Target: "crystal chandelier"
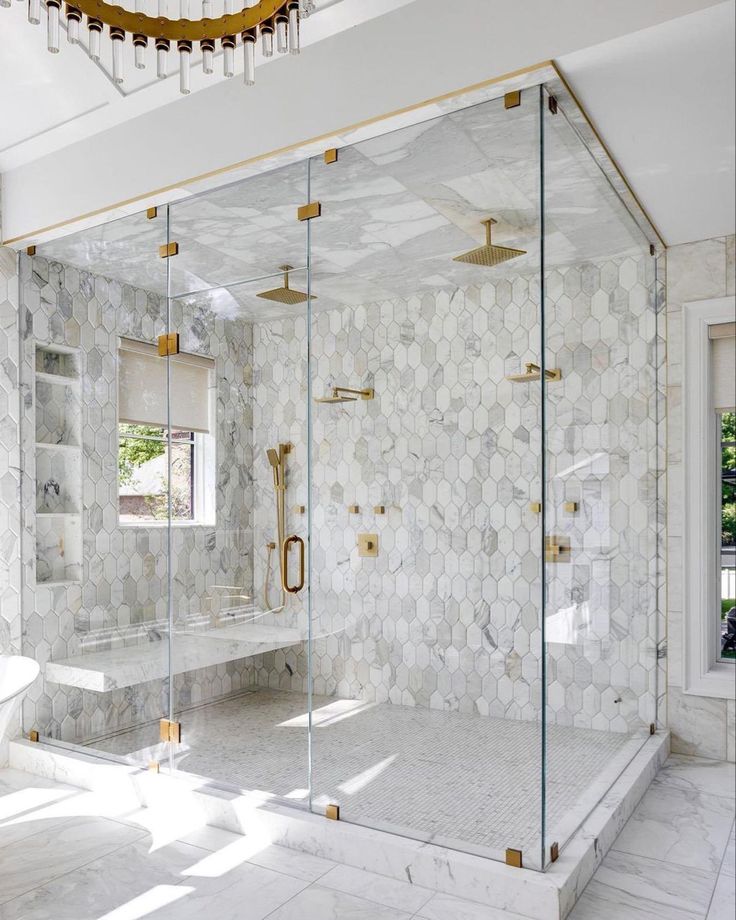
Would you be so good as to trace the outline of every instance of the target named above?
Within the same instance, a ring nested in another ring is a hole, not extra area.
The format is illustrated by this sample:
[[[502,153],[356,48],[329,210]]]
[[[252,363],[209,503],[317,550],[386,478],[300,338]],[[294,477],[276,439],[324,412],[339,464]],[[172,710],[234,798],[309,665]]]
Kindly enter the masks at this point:
[[[300,48],[299,31],[300,19],[307,17],[314,8],[314,0],[224,0],[224,14],[213,19],[213,0],[178,0],[178,18],[169,18],[167,5],[177,0],[133,0],[136,9],[131,10],[100,0],[75,0],[63,4],[68,44],[79,44],[83,21],[88,33],[88,53],[92,60],[100,62],[102,31],[107,27],[111,43],[112,80],[119,84],[124,82],[123,45],[129,38],[133,43],[135,68],[146,68],[149,43],[155,49],[157,76],[161,79],[167,78],[169,54],[175,49],[179,57],[180,90],[184,95],[190,93],[190,61],[193,48],[197,42],[201,51],[203,73],[214,73],[214,55],[218,44],[222,48],[224,77],[232,77],[235,72],[235,53],[239,43],[242,49],[245,85],[253,85],[255,81],[255,46],[260,37],[263,57],[271,57],[275,52],[297,54]],[[46,11],[48,52],[59,53],[63,0],[26,0],[28,8],[28,21],[35,26],[41,23],[43,5]],[[157,16],[149,15],[145,9],[148,3],[157,5]],[[0,0],[0,6],[10,7],[12,0]],[[195,9],[201,4],[201,16],[197,17]]]

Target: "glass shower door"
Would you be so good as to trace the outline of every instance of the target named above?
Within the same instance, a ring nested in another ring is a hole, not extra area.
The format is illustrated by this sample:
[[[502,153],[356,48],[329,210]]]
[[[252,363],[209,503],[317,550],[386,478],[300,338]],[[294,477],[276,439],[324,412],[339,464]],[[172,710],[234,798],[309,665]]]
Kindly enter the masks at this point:
[[[345,148],[311,163],[312,199],[321,203],[321,216],[311,223],[311,249],[314,304],[312,335],[314,545],[313,620],[313,805],[316,812],[502,860],[522,858],[525,866],[539,865],[541,797],[541,522],[537,511],[541,498],[539,92],[531,89],[517,98],[494,100]]]
[[[170,358],[172,430],[177,433],[182,468],[172,479],[173,518],[171,522],[173,659],[172,692],[174,719],[181,727],[181,742],[172,750],[176,767],[227,784],[307,805],[308,791],[307,642],[308,638],[307,391],[308,321],[307,224],[297,214],[308,198],[307,164],[298,162],[176,203],[170,206],[169,239],[178,252],[170,261],[170,323],[179,336],[179,354]]]
[[[570,123],[562,105],[551,106],[543,99],[544,138],[545,304],[544,358],[549,377],[545,384],[545,589],[544,652],[546,660],[545,711],[545,862],[552,860],[639,750],[657,724],[657,661],[659,578],[658,372],[662,353],[658,344],[655,298],[655,258],[645,236]]]
[[[144,763],[158,758],[159,720],[168,714],[169,684],[167,527],[163,513],[168,501],[168,467],[165,461],[168,418],[166,361],[158,355],[158,338],[168,330],[165,246],[167,242],[166,214],[137,214],[39,246],[34,257],[22,257],[23,383],[30,395],[23,420],[24,508],[24,652],[42,664],[43,685],[29,696],[24,712],[24,727],[47,738],[86,745],[102,753]]]

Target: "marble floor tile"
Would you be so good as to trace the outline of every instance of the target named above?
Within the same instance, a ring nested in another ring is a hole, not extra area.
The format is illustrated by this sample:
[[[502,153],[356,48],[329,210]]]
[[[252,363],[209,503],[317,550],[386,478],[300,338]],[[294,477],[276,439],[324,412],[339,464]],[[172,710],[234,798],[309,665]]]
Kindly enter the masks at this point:
[[[187,888],[186,896],[175,900],[147,916],[145,920],[202,920],[208,918],[219,920],[262,920],[272,916],[272,912],[307,888],[308,882],[250,864],[246,864],[226,872],[222,876],[186,875],[180,887]]]
[[[518,920],[528,920],[516,914],[482,904],[459,899],[443,893],[436,893],[419,911],[415,916],[415,920],[469,920]]]
[[[622,909],[621,905],[615,900],[609,900],[608,892],[599,892],[591,882],[580,897],[573,910],[568,916],[568,920],[703,920],[702,913],[673,912],[667,909],[663,909],[653,901],[648,900]]]
[[[642,907],[654,912],[654,904],[662,911],[662,916],[670,915],[675,918],[681,915],[703,917],[707,911],[717,878],[715,873],[680,866],[641,856],[634,856],[612,850],[603,860],[585,892],[603,902],[615,902],[622,909]]]
[[[665,862],[718,873],[734,819],[734,804],[731,800],[696,792],[687,792],[662,784],[651,786],[613,845],[613,850],[634,855],[652,857]]]
[[[137,898],[145,898],[148,892],[161,886],[174,887],[182,881],[181,873],[201,856],[201,850],[183,843],[174,843],[150,852],[150,838],[146,837],[66,873],[0,906],[0,920],[93,920],[115,911]],[[115,834],[114,822],[107,822],[109,833]]]
[[[319,880],[320,886],[355,895],[370,900],[387,907],[391,907],[413,913],[419,910],[432,896],[434,892],[429,889],[413,885],[408,882],[403,882],[374,873],[343,865],[337,865]]]
[[[674,754],[669,757],[654,781],[654,785],[664,785],[686,792],[698,792],[732,799],[736,797],[736,764],[725,762]]]
[[[312,885],[269,915],[268,920],[411,920],[411,913],[380,905],[374,902],[337,891]]]
[[[707,920],[733,920],[736,910],[736,877],[721,873],[717,881],[710,908],[707,914]]]
[[[80,868],[89,862],[141,838],[145,834],[141,830],[116,822],[94,817],[72,818],[54,830],[53,834],[38,833],[25,838],[25,847],[13,846],[3,848],[0,860],[0,903],[13,899],[64,874]]]

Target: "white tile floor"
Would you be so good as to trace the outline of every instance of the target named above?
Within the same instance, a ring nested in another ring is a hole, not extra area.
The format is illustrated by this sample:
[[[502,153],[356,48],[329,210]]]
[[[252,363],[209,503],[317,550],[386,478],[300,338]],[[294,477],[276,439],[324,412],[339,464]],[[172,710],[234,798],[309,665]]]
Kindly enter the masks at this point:
[[[541,821],[541,727],[538,723],[408,707],[320,697],[314,699],[313,779],[316,804],[339,803],[343,819],[383,828],[501,859],[507,846],[537,854]],[[176,763],[180,769],[246,789],[256,789],[295,800],[307,786],[306,696],[293,692],[256,690],[181,713],[183,744],[177,748]],[[548,839],[564,843],[605,794],[648,737],[548,725],[547,805]],[[95,748],[146,763],[165,756],[158,743],[158,723],[130,730],[94,744]]]
[[[0,920],[186,920],[212,917],[223,920],[421,920],[519,920],[518,916],[353,868],[211,827],[187,828],[185,816],[175,830],[152,809],[123,814],[105,795],[58,784],[16,771],[0,770]],[[644,798],[575,907],[570,920],[730,920],[734,915],[734,765],[672,756]]]

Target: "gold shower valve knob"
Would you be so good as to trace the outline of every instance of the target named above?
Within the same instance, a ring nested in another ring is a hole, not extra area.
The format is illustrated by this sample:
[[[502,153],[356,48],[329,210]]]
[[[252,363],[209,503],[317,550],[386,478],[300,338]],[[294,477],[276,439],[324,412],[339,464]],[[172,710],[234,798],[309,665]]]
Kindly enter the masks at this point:
[[[378,534],[358,534],[358,552],[360,557],[377,557],[378,553]]]

